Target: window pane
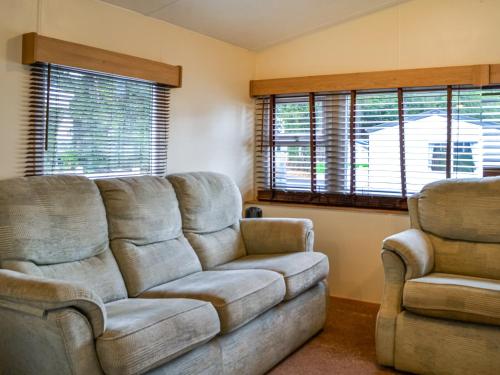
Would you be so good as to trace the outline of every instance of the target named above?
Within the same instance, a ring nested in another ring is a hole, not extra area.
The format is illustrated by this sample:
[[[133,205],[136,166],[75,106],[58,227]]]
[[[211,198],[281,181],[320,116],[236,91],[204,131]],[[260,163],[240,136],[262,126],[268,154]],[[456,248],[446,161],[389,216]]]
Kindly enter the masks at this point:
[[[481,121],[481,90],[475,90],[458,88],[453,91],[452,102],[452,161],[451,178],[458,178],[482,177],[483,173],[483,127]]]
[[[49,73],[48,67],[34,69],[35,78],[44,81],[43,92],[45,110],[48,116],[48,121],[43,121],[45,129],[40,135],[37,131],[33,174],[81,174],[93,178],[109,176],[122,176],[152,174],[160,175],[165,173],[168,106],[168,89],[152,83],[56,66],[52,66]],[[39,96],[41,89],[37,88],[34,93]]]
[[[407,189],[408,194],[420,191],[425,184],[441,179],[446,178],[447,128],[447,93],[445,89],[437,90],[404,90],[403,95],[404,133],[405,147],[405,162]]]
[[[399,133],[398,100],[396,92],[382,93],[357,93],[356,100],[355,127],[355,193],[366,195],[387,195],[396,196],[401,195],[401,179]]]
[[[276,98],[275,117],[275,186],[278,189],[290,189],[299,191],[311,189],[311,165],[310,142],[310,128],[309,97]]]
[[[483,144],[480,146],[483,150],[483,156],[482,160],[484,168],[497,170],[496,175],[500,170],[500,88],[487,88],[482,90],[481,97],[481,123],[483,131]]]
[[[473,150],[478,149],[474,146],[478,144],[476,142],[455,142],[453,148],[453,152],[452,156],[453,160],[453,171],[458,174],[467,173],[475,173],[477,168]],[[482,173],[482,171],[479,172]]]
[[[350,158],[349,149],[349,126],[350,120],[349,116],[350,100],[350,95],[333,93],[329,94],[315,95],[315,116],[316,128],[315,132],[316,152],[317,191],[333,193],[349,193],[350,166],[349,163]]]

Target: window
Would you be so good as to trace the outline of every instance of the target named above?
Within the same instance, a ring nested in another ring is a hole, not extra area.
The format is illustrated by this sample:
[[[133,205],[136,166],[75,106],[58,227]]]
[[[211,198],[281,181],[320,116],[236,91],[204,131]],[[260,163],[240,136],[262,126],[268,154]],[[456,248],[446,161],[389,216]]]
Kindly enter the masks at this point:
[[[31,114],[30,119],[29,150],[26,167],[26,175],[67,174],[81,174],[91,178],[128,176],[135,175],[163,175],[166,171],[166,162],[168,127],[169,90],[166,86],[150,82],[59,66],[46,64],[31,66],[30,100]]]
[[[473,149],[475,148],[476,142],[453,142],[452,161],[452,171],[459,173],[474,173],[476,169],[476,163],[474,159],[474,154]],[[431,154],[429,158],[429,166],[432,171],[442,172],[446,171],[446,161],[447,143],[430,143],[429,146]]]
[[[495,87],[484,88],[447,86],[427,88],[410,88],[389,90],[316,93],[297,95],[274,95],[256,98],[256,177],[259,199],[264,200],[362,207],[406,209],[406,196],[419,191],[427,183],[446,178],[480,177],[484,175],[496,175],[500,170],[500,89]]]

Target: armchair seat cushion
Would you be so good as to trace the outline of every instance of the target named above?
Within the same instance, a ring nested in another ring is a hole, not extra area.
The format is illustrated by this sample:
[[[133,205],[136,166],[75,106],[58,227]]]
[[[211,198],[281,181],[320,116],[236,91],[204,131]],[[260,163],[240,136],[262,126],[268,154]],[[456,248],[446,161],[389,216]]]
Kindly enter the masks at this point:
[[[274,271],[283,275],[286,287],[285,301],[291,299],[317,284],[320,281],[327,277],[329,269],[329,264],[327,256],[318,252],[298,252],[296,253],[256,255],[249,255],[219,266],[214,269],[221,270],[263,269]]]
[[[424,277],[408,280],[405,284],[403,295],[403,306],[408,310],[421,315],[477,323],[500,325],[500,280],[441,273],[432,273]]]
[[[150,289],[142,294],[140,298],[190,298],[204,300],[212,303],[219,315],[222,333],[228,333],[250,321],[282,301],[285,294],[285,284],[282,276],[275,272],[264,270],[240,270],[236,271],[202,271]]]
[[[134,299],[116,301],[105,305],[108,319],[106,331],[96,341],[97,351],[102,368],[106,374],[132,374],[143,373],[168,361],[206,342],[219,332],[219,320],[217,314],[212,305],[206,302],[189,299]]]

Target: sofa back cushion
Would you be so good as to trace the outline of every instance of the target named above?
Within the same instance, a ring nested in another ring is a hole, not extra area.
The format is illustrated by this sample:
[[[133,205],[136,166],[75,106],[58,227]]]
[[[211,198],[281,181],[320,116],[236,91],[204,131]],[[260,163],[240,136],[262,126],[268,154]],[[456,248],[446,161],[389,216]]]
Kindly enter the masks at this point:
[[[18,178],[0,181],[0,259],[2,267],[36,275],[79,282],[91,288],[106,302],[126,297],[126,292],[122,277],[109,248],[106,215],[100,194],[94,183],[86,178],[75,176],[42,176],[38,177]]]
[[[136,296],[148,289],[161,284],[190,274],[201,270],[201,266],[196,254],[182,233],[182,222],[176,195],[171,185],[165,178],[149,176],[100,180],[97,183],[103,197],[108,217],[111,247],[124,278],[130,296]]]
[[[469,179],[447,180],[440,181],[426,185],[417,196],[419,202],[409,208],[418,211],[418,225],[425,231],[444,238],[474,242],[500,243],[500,178],[485,178],[483,179]]]
[[[178,199],[182,217],[182,228],[187,238],[197,253],[204,269],[209,269],[221,264],[234,260],[246,254],[240,231],[239,222],[241,218],[242,206],[242,199],[238,187],[228,176],[211,172],[193,172],[191,173],[174,174],[167,177],[174,187]]]

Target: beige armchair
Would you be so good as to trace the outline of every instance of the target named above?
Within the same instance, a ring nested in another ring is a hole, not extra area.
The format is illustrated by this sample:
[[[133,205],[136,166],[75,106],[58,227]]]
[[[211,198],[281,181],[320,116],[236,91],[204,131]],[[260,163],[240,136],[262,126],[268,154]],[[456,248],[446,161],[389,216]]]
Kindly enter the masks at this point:
[[[447,180],[426,185],[420,192],[409,199],[410,229],[387,238],[383,243],[382,258],[385,275],[384,294],[377,320],[376,335],[377,360],[380,364],[415,373],[452,374],[497,374],[500,366],[500,177],[483,179]]]

